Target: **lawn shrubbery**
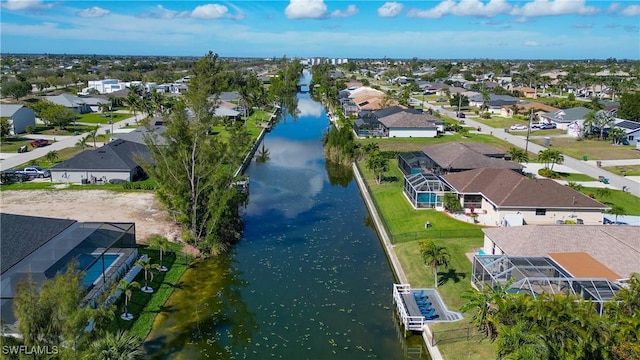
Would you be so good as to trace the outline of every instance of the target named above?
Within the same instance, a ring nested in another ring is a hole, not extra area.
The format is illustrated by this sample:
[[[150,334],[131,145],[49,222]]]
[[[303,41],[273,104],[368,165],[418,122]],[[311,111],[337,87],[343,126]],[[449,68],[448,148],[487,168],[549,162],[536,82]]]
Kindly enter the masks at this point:
[[[542,176],[547,178],[556,179],[560,177],[558,173],[550,169],[546,168],[542,168],[538,170],[538,175]]]

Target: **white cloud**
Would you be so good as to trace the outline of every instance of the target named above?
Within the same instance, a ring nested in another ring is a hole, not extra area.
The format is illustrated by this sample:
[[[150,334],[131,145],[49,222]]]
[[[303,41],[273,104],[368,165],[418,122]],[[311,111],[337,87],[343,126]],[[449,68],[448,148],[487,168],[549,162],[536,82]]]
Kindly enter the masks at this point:
[[[286,7],[285,12],[286,17],[290,19],[317,19],[325,17],[326,15],[327,8],[323,0],[290,0],[290,4]]]
[[[387,2],[384,4],[379,8],[377,10],[378,15],[382,17],[395,17],[402,11],[403,7],[404,6],[400,3],[396,2]]]
[[[49,9],[54,6],[53,2],[45,5],[42,0],[8,0],[1,3],[1,7],[10,10],[38,10]]]
[[[628,6],[620,12],[620,15],[625,16],[639,16],[640,14],[640,5],[634,4],[636,5],[630,5]]]
[[[524,46],[532,47],[536,47],[540,45],[539,44],[537,41],[530,40],[528,40],[523,43]]]
[[[429,18],[440,18],[446,15],[465,16],[473,16],[492,17],[501,14],[508,13],[512,7],[506,0],[489,0],[486,4],[479,0],[461,0],[458,2],[454,0],[444,0],[433,8],[428,10],[423,10],[413,9],[409,11],[408,16],[412,17]]]
[[[208,19],[218,19],[224,17],[228,12],[228,8],[225,6],[217,4],[207,4],[201,5],[196,7],[191,13],[191,17],[195,18]]]
[[[607,9],[607,13],[614,13],[619,9],[620,5],[620,4],[616,2],[612,2]]]
[[[599,9],[596,7],[590,6],[586,6],[585,0],[535,0],[520,7],[514,7],[510,14],[528,17],[558,15],[573,14],[582,15],[592,15],[598,13]]]
[[[592,28],[593,26],[593,24],[589,23],[577,23],[572,26],[575,28],[584,28],[582,29]]]
[[[358,13],[358,8],[354,5],[348,5],[347,9],[343,10],[336,10],[331,13],[331,17],[347,17],[352,16]]]
[[[180,12],[165,8],[161,5],[157,5],[154,10],[149,11],[141,14],[142,17],[146,17],[162,19],[172,19],[180,17],[186,17],[190,15],[189,11]]]
[[[88,8],[79,11],[75,14],[81,17],[88,17],[93,18],[98,17],[102,17],[107,15],[111,13],[110,12],[109,10],[95,6],[90,8]]]

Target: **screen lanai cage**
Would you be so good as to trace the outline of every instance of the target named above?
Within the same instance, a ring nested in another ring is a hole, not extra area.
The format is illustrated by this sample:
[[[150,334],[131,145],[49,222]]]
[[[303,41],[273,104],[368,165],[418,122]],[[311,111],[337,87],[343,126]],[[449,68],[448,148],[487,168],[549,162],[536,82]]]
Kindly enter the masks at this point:
[[[621,289],[619,285],[604,278],[575,278],[565,271],[550,258],[543,257],[510,256],[504,255],[476,255],[473,262],[472,281],[480,291],[486,286],[494,287],[498,284],[505,285],[512,281],[507,290],[507,293],[528,294],[536,298],[543,294],[555,294],[576,295],[596,303],[597,312],[602,315],[604,303],[612,300],[616,292]]]
[[[75,269],[81,273],[82,283],[85,289],[85,296],[81,305],[95,306],[95,300],[106,288],[111,281],[116,281],[123,273],[127,271],[136,257],[137,253],[134,223],[75,223],[58,235],[48,241],[2,274],[0,314],[4,332],[11,333],[16,320],[13,311],[13,302],[17,285],[24,280],[31,280],[40,285],[45,279],[52,279],[57,273],[65,272],[70,264],[75,264]]]
[[[430,173],[415,173],[417,174],[406,175],[404,179],[404,192],[412,204],[416,208],[434,208],[443,206],[443,197],[446,192],[450,192],[451,190],[448,186],[443,183],[438,176]]]

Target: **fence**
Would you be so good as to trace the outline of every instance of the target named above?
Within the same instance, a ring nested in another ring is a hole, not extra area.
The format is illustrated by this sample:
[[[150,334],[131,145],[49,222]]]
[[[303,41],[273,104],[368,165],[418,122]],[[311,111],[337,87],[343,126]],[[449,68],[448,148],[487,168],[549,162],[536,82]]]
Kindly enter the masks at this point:
[[[432,336],[428,337],[430,341],[431,346],[434,346],[446,343],[450,343],[464,341],[479,341],[485,338],[485,335],[479,332],[476,328],[472,327],[463,327],[465,328],[452,329],[448,330],[432,331]]]

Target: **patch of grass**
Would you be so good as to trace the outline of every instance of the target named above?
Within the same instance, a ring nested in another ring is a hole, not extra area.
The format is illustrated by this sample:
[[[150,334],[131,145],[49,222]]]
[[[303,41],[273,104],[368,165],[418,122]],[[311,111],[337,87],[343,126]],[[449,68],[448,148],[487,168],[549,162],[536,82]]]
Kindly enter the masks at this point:
[[[138,289],[134,290],[130,301],[128,305],[128,312],[134,315],[134,321],[126,321],[121,319],[119,315],[123,312],[124,300],[124,295],[116,302],[117,309],[115,318],[106,328],[111,331],[124,330],[129,330],[132,334],[144,339],[150,331],[156,315],[164,310],[163,306],[173,291],[176,286],[179,286],[179,279],[188,267],[190,259],[181,254],[175,253],[165,253],[163,259],[163,263],[170,269],[166,272],[155,272],[153,280],[148,283],[154,289],[154,293],[150,294],[145,293]],[[147,254],[152,258],[151,263],[159,263],[159,255],[157,251],[144,248],[140,250],[140,255]],[[144,273],[142,270],[135,279],[144,287]]]
[[[95,126],[83,125],[71,125],[60,129],[56,127],[50,127],[52,126],[47,127],[41,126],[37,127],[34,133],[39,134],[50,135],[57,136],[55,135],[64,136],[73,136],[77,132],[80,134],[84,133],[89,132],[95,128]]]
[[[625,209],[627,215],[640,216],[640,198],[628,193],[618,190],[611,189],[609,197],[603,197],[599,196],[597,192],[598,188],[590,187],[584,187],[579,190],[583,193],[589,196],[593,196],[596,200],[602,202],[603,204],[610,205],[614,204],[620,206]]]
[[[611,172],[615,174],[622,175],[623,170],[626,176],[640,176],[640,165],[627,165],[625,166],[615,166],[603,167],[603,170],[604,169]]]
[[[509,128],[513,125],[522,124],[526,125],[526,119],[525,121],[513,118],[506,118],[498,116],[493,116],[489,119],[484,119],[479,117],[475,117],[472,119],[488,126],[500,129],[501,128]]]
[[[580,140],[572,138],[562,137],[552,138],[551,144],[551,148],[559,151],[566,156],[572,157],[576,159],[582,159],[585,155],[590,160],[634,159],[640,159],[640,152],[636,151],[634,145],[614,145],[610,142],[590,139]],[[535,144],[543,145],[543,139],[531,139]]]
[[[0,152],[11,153],[17,152],[20,147],[24,146],[28,146],[30,151],[32,149],[29,145],[30,142],[34,140],[29,139],[18,136],[11,137],[3,138],[0,147]]]
[[[76,121],[81,123],[102,124],[108,124],[111,119],[114,123],[125,119],[131,117],[131,115],[122,113],[114,112],[112,113],[91,113],[83,114],[79,115]]]
[[[39,166],[45,168],[50,168],[56,164],[67,160],[71,158],[82,151],[82,147],[77,146],[56,150],[58,157],[56,161],[52,162],[47,161],[44,156],[33,160],[26,163],[20,164],[12,169],[21,169],[28,166]]]
[[[496,137],[486,134],[470,134],[464,137],[457,133],[448,133],[445,135],[434,138],[379,138],[357,139],[356,142],[360,144],[365,144],[373,142],[378,143],[380,150],[387,151],[397,151],[401,152],[420,151],[425,146],[455,141],[458,142],[479,142],[489,144],[506,151],[513,145]]]
[[[588,175],[580,173],[572,173],[558,172],[557,174],[559,175],[561,180],[571,181],[575,182],[582,181],[595,181],[597,180]]]

